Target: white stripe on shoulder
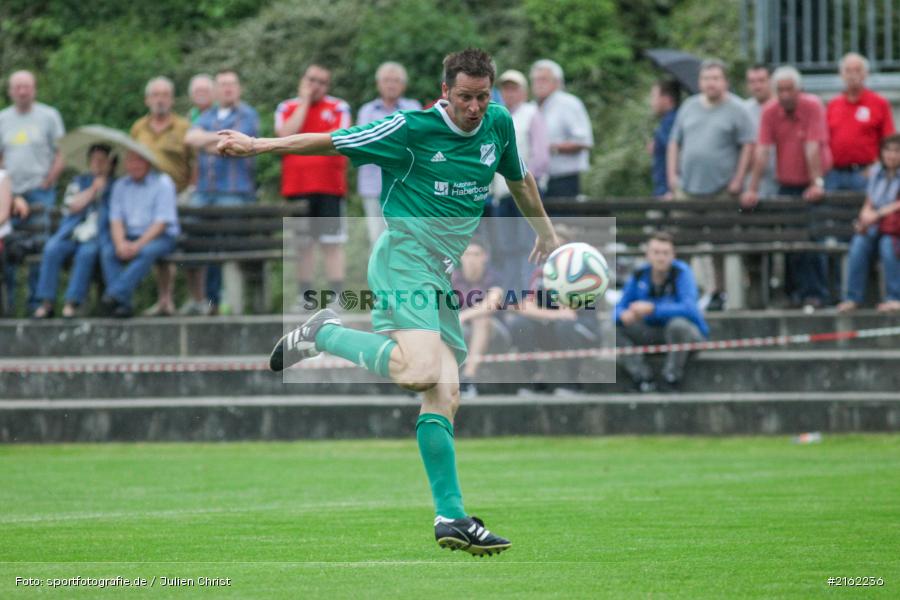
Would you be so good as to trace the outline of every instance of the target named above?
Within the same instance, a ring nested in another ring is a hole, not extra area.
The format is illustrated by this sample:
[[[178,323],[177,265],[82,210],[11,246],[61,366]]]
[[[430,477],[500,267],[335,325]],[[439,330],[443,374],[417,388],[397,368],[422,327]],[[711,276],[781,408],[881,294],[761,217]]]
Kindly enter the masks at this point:
[[[334,136],[337,139],[348,141],[350,141],[369,135],[393,124],[395,120],[391,117],[388,117],[387,119],[371,128],[351,133],[344,133]]]
[[[340,142],[350,142],[376,134],[381,131],[396,124],[397,122],[404,123],[405,119],[401,113],[395,113],[388,117],[381,123],[369,129],[349,134],[342,134],[333,136],[335,143]]]
[[[389,128],[380,129],[377,133],[366,137],[348,141],[341,137],[333,138],[333,142],[336,148],[350,148],[365,145],[382,139],[389,136],[396,131],[402,128],[405,122],[401,120],[396,120]]]

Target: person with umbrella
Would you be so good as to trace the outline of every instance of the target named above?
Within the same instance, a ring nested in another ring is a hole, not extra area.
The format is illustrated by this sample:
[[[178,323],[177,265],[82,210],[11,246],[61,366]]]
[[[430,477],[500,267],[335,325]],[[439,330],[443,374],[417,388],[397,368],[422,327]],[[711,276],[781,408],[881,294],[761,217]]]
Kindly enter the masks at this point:
[[[62,314],[64,318],[73,318],[86,298],[100,251],[102,236],[108,236],[108,200],[111,180],[116,169],[117,157],[112,155],[112,147],[107,144],[97,143],[90,146],[87,152],[89,171],[76,176],[68,186],[63,204],[67,212],[58,229],[44,246],[36,291],[36,297],[39,303],[32,316],[39,319],[53,317],[60,273],[66,261],[72,257],[72,270],[65,295],[65,302]]]

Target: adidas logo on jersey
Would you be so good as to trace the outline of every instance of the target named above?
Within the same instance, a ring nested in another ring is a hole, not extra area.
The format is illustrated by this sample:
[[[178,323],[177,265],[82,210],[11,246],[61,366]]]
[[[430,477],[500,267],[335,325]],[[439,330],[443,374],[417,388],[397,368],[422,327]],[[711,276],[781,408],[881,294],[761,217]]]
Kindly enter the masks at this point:
[[[431,162],[446,162],[446,159],[442,152],[438,151],[439,152],[435,153],[431,159]]]

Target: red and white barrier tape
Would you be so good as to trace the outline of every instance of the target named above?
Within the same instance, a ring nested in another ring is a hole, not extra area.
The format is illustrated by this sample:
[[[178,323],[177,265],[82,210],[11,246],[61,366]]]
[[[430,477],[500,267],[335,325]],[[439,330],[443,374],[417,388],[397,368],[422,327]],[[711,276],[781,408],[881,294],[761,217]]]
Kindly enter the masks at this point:
[[[798,334],[700,342],[608,348],[595,348],[549,351],[515,352],[482,355],[482,362],[489,363],[519,362],[576,358],[610,358],[622,355],[657,354],[675,351],[709,351],[754,348],[893,336],[900,336],[900,326],[810,334]],[[0,361],[0,373],[39,374],[61,373],[68,374],[95,373],[165,373],[198,372],[251,372],[268,370],[268,365],[265,361],[251,360],[242,361],[228,360],[197,360],[189,358],[159,359],[117,363],[103,362],[96,358],[83,359],[64,357],[65,364],[35,364],[24,361]],[[338,357],[323,356],[297,364],[291,369],[310,370],[359,367],[354,363]]]

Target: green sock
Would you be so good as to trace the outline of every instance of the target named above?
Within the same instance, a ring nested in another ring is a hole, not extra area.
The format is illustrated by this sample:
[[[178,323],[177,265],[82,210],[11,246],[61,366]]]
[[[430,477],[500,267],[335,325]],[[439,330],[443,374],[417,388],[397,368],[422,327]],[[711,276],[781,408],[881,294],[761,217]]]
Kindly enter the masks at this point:
[[[430,484],[437,515],[452,519],[466,518],[457,474],[453,438],[453,425],[442,415],[426,413],[420,415],[416,424],[417,439],[421,455]]]
[[[332,324],[327,324],[320,329],[315,339],[317,349],[349,360],[385,378],[389,378],[389,368],[391,352],[396,345],[395,341],[389,337],[376,333],[366,332]]]

